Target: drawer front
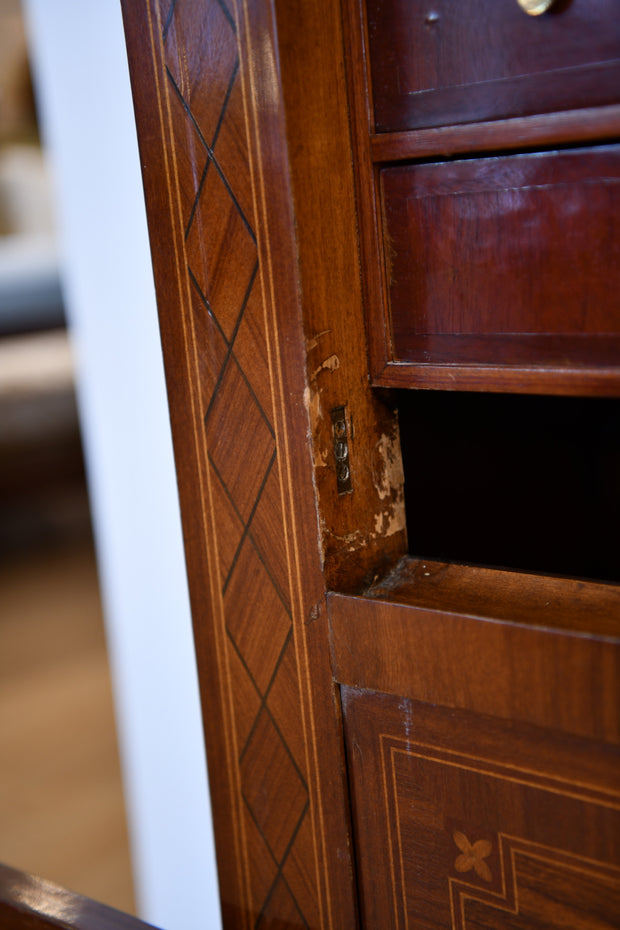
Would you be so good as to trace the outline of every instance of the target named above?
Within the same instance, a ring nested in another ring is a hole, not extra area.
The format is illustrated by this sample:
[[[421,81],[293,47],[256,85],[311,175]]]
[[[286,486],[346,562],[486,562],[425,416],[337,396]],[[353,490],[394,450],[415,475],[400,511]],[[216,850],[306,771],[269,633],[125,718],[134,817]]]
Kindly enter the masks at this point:
[[[464,160],[451,163],[384,168],[380,176],[385,221],[384,252],[392,345],[390,355],[395,361],[478,364],[618,365],[620,358],[620,146],[605,146],[591,149]]]
[[[617,0],[558,0],[548,13],[538,16],[527,16],[514,0],[412,0],[367,0],[369,45],[376,131],[384,132],[533,114],[580,107],[617,103],[620,84],[620,5]]]
[[[364,927],[427,930],[522,930],[557,926],[614,930],[620,921],[620,818],[616,761],[608,748],[592,741],[569,740],[562,734],[505,721],[371,691],[342,688],[343,712],[352,799],[352,813],[360,891],[361,922]]]

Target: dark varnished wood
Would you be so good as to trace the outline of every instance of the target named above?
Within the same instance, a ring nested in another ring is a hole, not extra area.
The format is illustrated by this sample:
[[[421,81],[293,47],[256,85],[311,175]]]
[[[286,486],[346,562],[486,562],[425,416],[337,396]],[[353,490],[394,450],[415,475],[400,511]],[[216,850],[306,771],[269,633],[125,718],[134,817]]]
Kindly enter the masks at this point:
[[[462,293],[460,273],[468,275],[489,252],[479,244],[477,234],[459,235],[452,217],[442,216],[436,225],[425,215],[403,219],[409,208],[401,190],[393,203],[388,202],[388,227],[385,231],[380,180],[409,170],[417,192],[418,166],[401,166],[398,162],[477,153],[524,151],[533,148],[617,139],[620,128],[615,90],[605,105],[584,109],[576,96],[568,103],[558,102],[544,118],[545,104],[518,118],[518,106],[483,122],[463,104],[456,115],[444,106],[430,128],[407,130],[406,121],[387,132],[375,132],[373,98],[378,93],[367,58],[371,57],[376,78],[379,59],[385,62],[380,92],[398,97],[404,85],[402,69],[394,63],[399,55],[422,65],[429,39],[444,33],[447,19],[470,15],[464,7],[428,9],[416,4],[388,4],[371,15],[370,39],[363,5],[350,0],[345,9],[353,135],[355,148],[371,376],[376,386],[526,392],[608,395],[618,393],[618,345],[606,337],[569,339],[558,335],[557,320],[563,317],[562,293],[567,277],[563,261],[572,269],[580,268],[585,255],[599,254],[588,245],[577,246],[578,262],[558,245],[555,260],[548,261],[557,241],[552,210],[544,209],[545,194],[532,194],[542,246],[532,266],[529,242],[524,249],[524,225],[511,219],[513,211],[495,213],[504,246],[529,269],[525,277],[544,285],[532,295],[522,289],[519,300],[526,316],[504,342],[474,331],[462,336],[414,333],[410,324],[415,314],[425,315],[426,289],[436,283],[440,255],[451,234],[458,235],[460,264],[454,261],[454,283],[441,298],[441,312]],[[545,17],[529,18],[515,4],[494,4],[490,19],[501,16],[527,30],[543,23],[540,35],[586,13],[587,3],[565,4]],[[481,275],[482,293],[475,284],[464,299],[480,309],[490,285],[498,284],[491,299],[496,312],[516,311],[515,296],[525,276],[514,274],[511,266],[509,292],[492,276]],[[594,270],[582,274],[570,297],[575,306],[587,304],[591,284],[605,288],[617,265],[615,237],[608,240],[612,254]],[[541,306],[547,319],[555,304],[557,314],[550,336],[526,337],[535,307],[538,325]],[[389,306],[395,287],[401,296],[414,265],[417,283],[425,292],[413,294],[407,308]],[[601,231],[616,211],[590,203],[594,225]],[[488,68],[488,61],[474,62],[464,37],[459,56],[466,67]],[[413,46],[406,38],[413,21],[422,23],[426,14],[433,14]],[[480,21],[470,20],[478,40],[492,24],[479,9]],[[396,226],[396,247],[390,222],[390,206],[403,212]],[[403,230],[409,223],[417,238],[403,247]],[[467,308],[458,303],[458,324],[466,322]],[[439,187],[443,168],[448,179],[451,166],[437,163]],[[557,49],[546,49],[539,62],[544,71],[544,55],[556,55]],[[461,255],[463,246],[472,250],[474,262]],[[501,66],[509,70],[515,62],[509,55]],[[427,228],[439,234],[434,244],[429,241]],[[615,16],[607,37],[614,43]],[[615,299],[608,315],[615,326]],[[392,333],[392,310],[396,309],[396,332]],[[581,224],[568,225],[573,236]],[[492,44],[487,53],[493,58],[497,47]],[[418,205],[424,213],[428,204],[420,199]],[[554,83],[547,73],[545,87]],[[389,70],[397,66],[398,78]],[[394,259],[399,266],[392,275]],[[431,166],[419,166],[422,173]],[[423,259],[430,254],[428,267]]]
[[[355,591],[392,565],[406,549],[403,493],[397,422],[392,404],[374,395],[368,383],[354,184],[349,135],[341,15],[337,5],[330,0],[301,4],[276,3],[284,100],[289,145],[292,188],[297,224],[300,293],[306,340],[309,409],[326,581],[331,589]],[[335,477],[334,443],[331,410],[344,405],[348,428],[351,493],[340,494]]]
[[[377,387],[445,390],[511,392],[525,394],[543,394],[577,396],[608,397],[618,396],[618,367],[598,367],[585,365],[581,367],[568,369],[563,367],[527,365],[508,366],[500,364],[478,365],[416,363],[384,361],[377,369],[372,381]]]
[[[0,924],[4,930],[43,930],[47,928],[71,928],[75,930],[150,930],[154,930],[151,925],[80,895],[75,894],[49,882],[7,866],[0,865]]]
[[[616,743],[620,740],[620,667],[619,594],[616,588],[570,581],[413,561],[402,566],[397,576],[377,590],[377,599],[330,595],[330,623],[336,680],[346,685],[393,693],[407,698],[455,708],[466,708],[508,720],[517,720]]]
[[[616,104],[595,109],[573,110],[537,116],[442,126],[414,131],[373,134],[370,141],[373,162],[379,163],[452,156],[462,153],[524,150],[573,144],[577,138],[583,142],[617,140],[620,135],[620,107]]]
[[[487,3],[482,0],[465,0],[457,4],[438,2],[434,4],[401,0],[367,0],[369,47],[373,89],[375,125],[379,132],[510,117],[579,107],[615,103],[620,72],[620,27],[615,0],[576,0],[556,5],[550,13],[536,18],[525,15],[516,2]]]
[[[620,248],[613,219],[620,205],[620,150],[615,146],[576,151],[484,158],[441,164],[385,168],[381,173],[381,186],[386,220],[385,239],[393,360],[466,364],[534,365],[574,368],[592,365],[608,368],[620,362],[620,322],[616,308],[619,289]]]
[[[407,698],[348,688],[342,688],[345,729],[350,765],[363,924],[368,927],[481,928],[524,930],[562,926],[613,930],[620,918],[620,789],[617,752],[591,739],[580,739],[517,723],[507,725],[483,713],[434,707]],[[571,685],[570,667],[557,665],[558,684]]]
[[[443,610],[449,613],[510,622],[553,629],[591,634],[614,639],[620,639],[620,590],[617,586],[561,577],[505,571],[476,566],[407,557],[387,576],[367,591],[366,596],[383,601],[407,605],[426,610]]]

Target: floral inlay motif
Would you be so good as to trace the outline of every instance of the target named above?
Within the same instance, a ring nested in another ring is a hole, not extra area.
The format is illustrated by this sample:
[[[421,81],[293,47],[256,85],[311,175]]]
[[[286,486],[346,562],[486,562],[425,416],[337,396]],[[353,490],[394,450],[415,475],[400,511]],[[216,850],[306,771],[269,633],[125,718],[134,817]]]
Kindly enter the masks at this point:
[[[492,845],[490,841],[486,840],[478,840],[472,844],[465,835],[459,831],[455,831],[453,835],[454,840],[461,853],[457,858],[454,864],[455,869],[459,872],[467,872],[473,868],[477,875],[484,880],[488,882],[492,882],[492,874],[488,865],[484,860],[489,856],[492,850]]]

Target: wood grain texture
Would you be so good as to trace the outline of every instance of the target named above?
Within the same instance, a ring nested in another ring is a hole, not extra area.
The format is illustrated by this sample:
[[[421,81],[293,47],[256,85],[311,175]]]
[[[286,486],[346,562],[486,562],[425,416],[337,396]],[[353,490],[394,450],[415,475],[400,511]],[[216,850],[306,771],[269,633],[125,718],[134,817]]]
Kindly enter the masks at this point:
[[[546,16],[527,17],[516,2],[487,4],[481,0],[465,0],[457,5],[438,2],[435,6],[403,0],[370,0],[366,3],[376,128],[379,132],[501,118],[617,102],[617,87],[620,70],[620,27],[614,0],[576,0],[556,5]]]
[[[531,589],[526,574],[511,578],[509,573],[490,573],[500,577],[470,576],[429,563],[423,563],[410,581],[390,591],[388,585],[380,593],[380,600],[330,594],[329,606],[335,679],[348,686],[387,692],[410,699],[487,714],[509,721],[518,721],[616,744],[620,744],[620,637],[618,633],[618,590],[584,585],[580,583],[548,584],[534,575]],[[596,630],[598,615],[600,634],[586,633],[592,613],[592,628]],[[583,592],[583,602],[574,602]]]
[[[426,287],[432,290],[443,274],[438,271],[445,244],[453,233],[458,239],[458,260],[449,264],[452,279],[441,299],[442,311],[463,293],[461,285],[489,254],[488,243],[479,241],[478,228],[466,230],[450,215],[409,217],[417,239],[403,248],[404,214],[394,223],[393,209],[409,212],[411,197],[402,191],[391,200],[381,198],[381,180],[409,170],[411,179],[431,166],[398,164],[424,159],[511,151],[618,139],[619,124],[615,81],[606,82],[603,73],[609,62],[605,42],[618,46],[616,18],[611,10],[598,5],[584,33],[576,24],[591,13],[588,2],[563,4],[546,17],[528,18],[515,4],[495,4],[492,10],[480,9],[476,0],[450,9],[441,3],[432,10],[415,3],[367,4],[351,0],[344,3],[349,81],[371,377],[377,387],[612,396],[618,394],[618,344],[606,337],[574,338],[552,326],[550,336],[529,336],[534,305],[538,326],[560,302],[564,284],[591,256],[596,264],[600,249],[583,243],[562,271],[550,254],[569,259],[561,245],[582,226],[563,223],[560,236],[554,231],[552,214],[543,205],[550,192],[531,191],[532,204],[536,201],[534,225],[548,223],[543,246],[533,257],[527,237],[528,221],[516,214],[512,205],[494,218],[502,224],[502,247],[512,248],[509,292],[500,284],[493,293],[493,312],[516,312],[515,294],[526,280],[535,285],[520,292],[527,319],[509,327],[513,335],[504,342],[490,335],[413,333],[410,322],[419,313],[427,323]],[[591,277],[605,288],[618,262],[612,254],[592,275],[585,268],[569,296],[574,306],[587,304]],[[534,54],[536,77],[545,87],[523,108],[521,59]],[[400,101],[401,113],[393,125],[374,126],[374,113],[388,98]],[[557,73],[553,70],[564,53],[592,55],[589,81],[581,65]],[[436,90],[408,92],[406,73],[422,69],[411,81],[423,84],[424,68],[436,71]],[[484,275],[468,294],[477,311],[494,279],[494,274]],[[600,231],[615,212],[606,205],[597,207],[595,222]],[[510,54],[495,57],[501,32],[512,43]],[[418,292],[401,301],[414,265]],[[566,36],[567,46],[547,44],[550,32]],[[452,70],[462,68],[464,84],[451,86]],[[608,98],[589,96],[599,78]],[[429,123],[422,97],[438,108]],[[598,29],[603,45],[589,44],[592,28]],[[416,201],[422,213],[433,205],[433,197]],[[528,267],[526,275],[513,274],[512,262]],[[461,302],[456,312],[460,326],[468,312]],[[568,86],[583,79],[584,96]],[[560,92],[554,103],[544,95],[555,87]],[[437,163],[437,170],[450,176],[450,164]],[[486,76],[469,86],[480,68]],[[485,99],[491,110],[475,109]],[[521,32],[531,33],[527,49]],[[429,244],[431,263],[423,265]],[[484,216],[489,217],[491,191]],[[396,290],[396,308],[389,305]],[[595,64],[600,53],[605,65]],[[391,327],[396,310],[396,331]]]
[[[620,590],[617,586],[584,581],[577,579],[499,570],[484,567],[406,557],[395,570],[366,592],[366,597],[421,608],[490,619],[503,620],[551,629],[566,630],[615,639],[620,638]]]
[[[618,369],[616,365],[608,367],[584,366],[569,368],[558,365],[539,366],[534,364],[507,366],[500,363],[486,365],[417,363],[384,361],[376,370],[373,376],[373,385],[384,388],[409,388],[414,390],[475,391],[490,391],[500,393],[540,394],[591,397],[617,397],[619,393],[618,384]],[[606,350],[601,346],[603,355]]]
[[[406,551],[403,490],[397,422],[392,404],[373,394],[369,385],[360,271],[355,195],[348,112],[341,13],[337,4],[327,0],[294,4],[276,1],[280,61],[289,145],[292,188],[297,226],[300,296],[305,327],[308,374],[308,403],[311,421],[315,477],[320,515],[324,567],[328,588],[355,592],[388,568]],[[335,473],[334,437],[331,410],[344,406],[349,443],[350,493],[339,494]]]
[[[438,126],[433,128],[403,132],[371,134],[372,160],[377,163],[398,161],[416,158],[446,157],[466,152],[483,152],[521,150],[553,147],[574,143],[575,139],[587,142],[614,140],[620,135],[620,107],[616,104],[593,109],[570,110],[537,116],[510,118],[485,122]]]
[[[612,366],[620,360],[619,322],[616,305],[620,281],[617,277],[620,255],[614,221],[620,196],[620,160],[617,146],[576,151],[469,160],[443,164],[389,168],[380,173],[385,217],[393,359],[398,360],[517,365]]]
[[[581,740],[514,723],[509,726],[486,715],[434,707],[396,696],[343,688],[345,730],[351,768],[356,845],[364,925],[369,927],[480,928],[527,930],[555,926],[614,928],[620,917],[620,784],[618,780],[618,753],[589,739]]]
[[[355,923],[340,739],[329,660],[307,409],[303,402],[306,380],[292,209],[274,24],[269,4],[197,0],[175,3],[155,1],[123,4],[140,145],[181,500],[214,815],[223,918],[226,927],[350,927]]]
[[[74,930],[150,930],[155,930],[152,926],[128,915],[82,896],[75,894],[49,882],[7,866],[0,865],[0,924],[4,930],[40,930],[70,927]]]

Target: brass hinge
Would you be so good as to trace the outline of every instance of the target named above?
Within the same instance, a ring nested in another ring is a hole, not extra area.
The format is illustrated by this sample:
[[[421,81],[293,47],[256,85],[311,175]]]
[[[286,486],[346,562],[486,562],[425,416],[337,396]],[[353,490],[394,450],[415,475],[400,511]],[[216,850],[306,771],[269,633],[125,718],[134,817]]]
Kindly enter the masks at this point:
[[[348,435],[345,406],[339,406],[331,410],[331,414],[333,437],[333,445],[335,461],[338,495],[351,493],[353,489],[351,479],[349,456]]]

